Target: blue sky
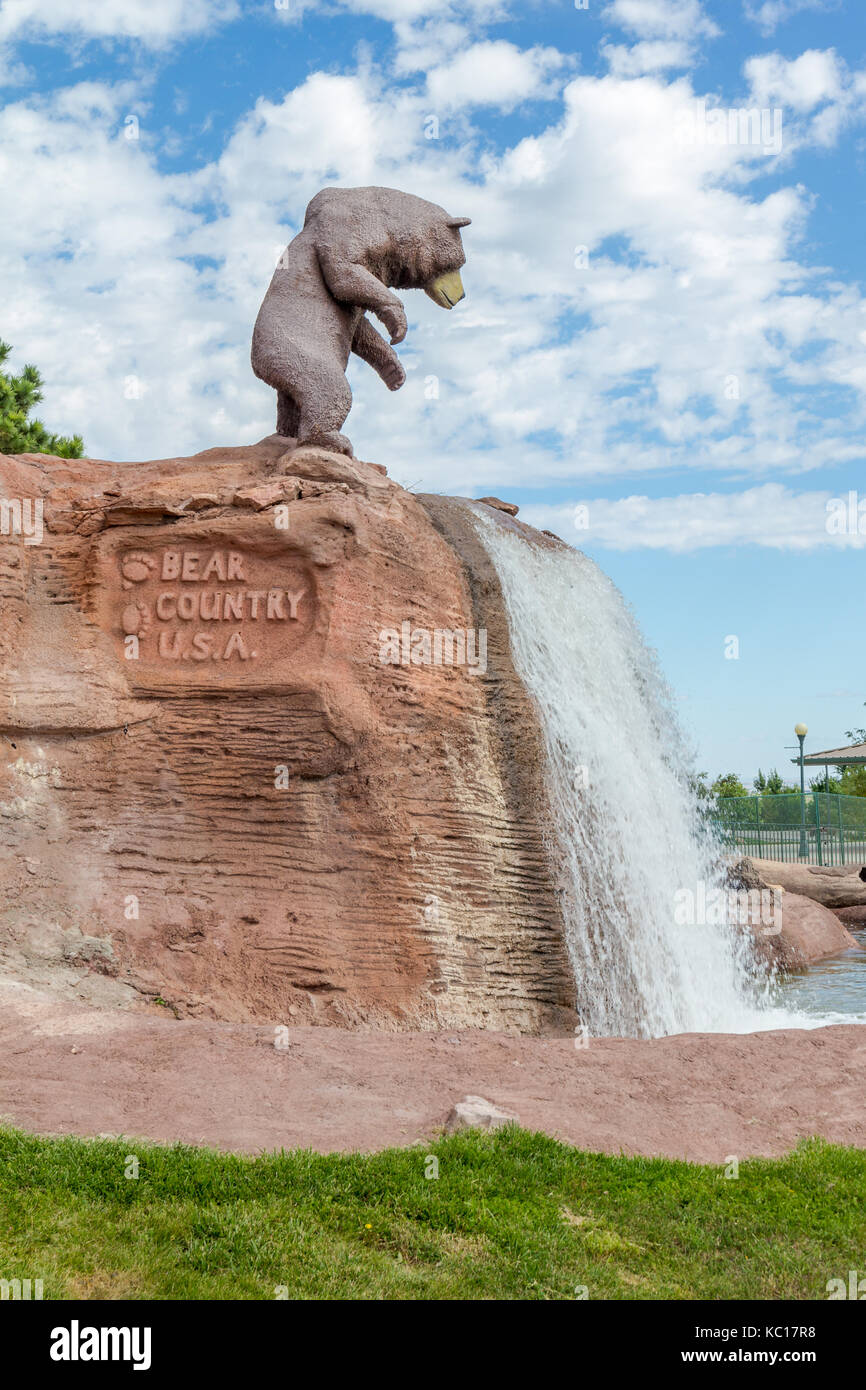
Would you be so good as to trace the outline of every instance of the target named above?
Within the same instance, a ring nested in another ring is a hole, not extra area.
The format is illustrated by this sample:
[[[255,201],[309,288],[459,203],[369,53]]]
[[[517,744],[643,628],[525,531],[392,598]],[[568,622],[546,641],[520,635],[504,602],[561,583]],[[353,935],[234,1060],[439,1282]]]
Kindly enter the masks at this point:
[[[784,765],[795,721],[806,720],[811,750],[834,745],[864,717],[863,567],[866,542],[866,301],[862,276],[866,148],[866,12],[857,0],[590,0],[586,10],[562,0],[217,0],[1,0],[0,14],[0,184],[3,190],[0,335],[47,378],[43,416],[52,429],[82,432],[92,455],[136,460],[260,438],[273,428],[273,394],[252,376],[248,361],[250,327],[281,247],[297,229],[307,202],[323,184],[385,183],[429,197],[468,217],[466,300],[447,318],[421,295],[406,295],[411,330],[400,350],[409,380],[391,396],[362,363],[351,369],[356,402],[347,428],[359,453],[420,490],[503,496],[520,503],[522,516],[587,549],[619,584],[660,656],[704,768],[752,777],[758,766]],[[862,528],[827,531],[828,501],[863,501]],[[576,505],[586,505],[587,527],[574,526]]]

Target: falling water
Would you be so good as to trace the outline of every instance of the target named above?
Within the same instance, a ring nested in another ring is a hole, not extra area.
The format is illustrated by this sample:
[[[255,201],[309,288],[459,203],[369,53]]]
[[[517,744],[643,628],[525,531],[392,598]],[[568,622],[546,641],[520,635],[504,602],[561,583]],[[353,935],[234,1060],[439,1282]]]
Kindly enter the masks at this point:
[[[473,507],[482,540],[497,570],[507,608],[515,666],[538,709],[546,748],[547,788],[554,830],[554,855],[580,1015],[590,1034],[647,1037],[694,1031],[738,1032],[830,1022],[774,1007],[766,977],[756,972],[746,934],[727,925],[700,924],[699,896],[720,883],[719,855],[701,829],[688,778],[688,762],[667,688],[620,592],[591,560],[578,551],[540,547]],[[679,925],[677,903],[688,902],[677,893],[694,894],[696,919]]]

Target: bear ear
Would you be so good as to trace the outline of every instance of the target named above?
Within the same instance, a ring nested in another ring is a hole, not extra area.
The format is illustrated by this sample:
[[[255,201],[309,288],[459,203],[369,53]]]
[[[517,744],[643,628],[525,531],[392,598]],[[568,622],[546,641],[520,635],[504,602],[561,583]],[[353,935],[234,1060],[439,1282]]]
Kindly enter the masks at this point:
[[[458,229],[472,224],[472,218],[450,218],[447,222],[447,226]]]

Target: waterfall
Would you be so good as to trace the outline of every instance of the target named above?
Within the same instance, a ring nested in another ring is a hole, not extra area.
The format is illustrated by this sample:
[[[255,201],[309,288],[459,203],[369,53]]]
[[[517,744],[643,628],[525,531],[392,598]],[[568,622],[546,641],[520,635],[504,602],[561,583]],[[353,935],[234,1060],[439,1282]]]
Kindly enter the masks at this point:
[[[774,1007],[766,975],[755,970],[748,934],[724,923],[678,922],[677,894],[692,894],[695,902],[720,883],[719,854],[701,827],[688,776],[690,766],[668,690],[621,594],[593,561],[578,551],[538,546],[479,507],[472,507],[480,536],[497,572],[504,596],[516,669],[537,708],[546,750],[546,782],[553,833],[549,849],[554,862],[580,1016],[590,1035],[651,1037],[683,1032],[739,1032],[823,1022]]]

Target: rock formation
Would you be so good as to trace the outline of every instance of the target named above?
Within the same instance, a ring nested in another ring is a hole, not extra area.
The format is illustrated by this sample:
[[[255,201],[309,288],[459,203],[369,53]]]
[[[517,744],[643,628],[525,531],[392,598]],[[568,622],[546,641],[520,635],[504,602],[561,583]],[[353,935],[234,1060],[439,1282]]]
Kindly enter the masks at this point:
[[[730,883],[740,888],[774,895],[773,929],[768,930],[756,920],[752,927],[757,953],[764,962],[782,971],[803,969],[815,962],[860,946],[843,921],[824,901],[828,897],[850,901],[853,894],[866,897],[866,885],[859,879],[859,868],[809,866],[746,857],[731,865],[728,872]]]
[[[732,866],[731,877],[744,886],[760,888],[777,884],[787,891],[809,898],[829,908],[866,907],[866,868],[858,864],[820,866],[808,864],[745,857]]]
[[[568,1032],[577,1023],[575,983],[566,950],[553,829],[543,782],[544,742],[533,704],[515,670],[500,580],[467,501],[410,494],[390,481],[381,468],[274,434],[257,445],[132,465],[31,455],[0,459],[0,973],[70,1000],[228,1021],[395,1029],[461,1027]],[[760,948],[786,967],[850,945],[839,921],[805,923],[790,942],[800,899],[785,893],[785,936]],[[795,868],[801,880],[840,904],[862,900],[866,887],[855,873]],[[512,505],[491,497],[482,509],[492,525],[556,552],[564,543],[522,525]],[[760,887],[792,880],[793,866],[740,865],[738,882]]]
[[[784,971],[801,970],[818,961],[858,947],[858,943],[838,918],[835,913],[814,900],[799,894],[783,891],[781,895],[778,932],[773,934],[758,933],[757,939],[760,950],[777,968]]]
[[[508,1124],[519,1124],[518,1116],[500,1109],[491,1102],[479,1096],[467,1095],[451,1109],[444,1126],[446,1132],[454,1132],[465,1129],[496,1129]]]
[[[393,1028],[467,1026],[563,1031],[574,1027],[573,989],[545,847],[538,736],[532,706],[514,673],[498,583],[459,500],[415,497],[389,481],[380,468],[273,435],[258,445],[136,465],[30,456],[0,459],[0,498],[28,500],[32,528],[11,524],[0,538],[0,839],[0,967],[63,996],[134,1008],[167,1008],[179,1016]],[[467,661],[449,665],[447,647],[466,637]],[[502,526],[522,527],[506,513],[490,510]]]

